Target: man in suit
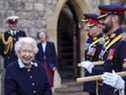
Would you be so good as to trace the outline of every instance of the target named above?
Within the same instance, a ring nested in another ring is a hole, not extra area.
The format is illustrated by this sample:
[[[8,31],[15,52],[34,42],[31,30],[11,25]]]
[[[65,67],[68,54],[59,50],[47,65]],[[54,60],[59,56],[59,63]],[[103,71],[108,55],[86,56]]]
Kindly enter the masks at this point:
[[[19,17],[17,16],[10,16],[8,17],[7,17],[6,21],[8,25],[9,30],[8,28],[8,30],[4,32],[2,39],[3,40],[3,44],[4,52],[3,50],[4,64],[5,69],[8,64],[17,60],[17,58],[15,54],[14,47],[16,41],[21,37],[25,37],[26,35],[24,31],[20,30],[19,31],[17,26]]]
[[[48,37],[47,32],[40,32],[39,34],[38,32],[38,37],[40,41],[40,43],[38,43],[39,52],[38,52],[36,56],[36,60],[37,60],[44,65],[45,68],[47,72],[49,81],[51,87],[53,87],[54,72],[56,70],[56,66],[57,60],[55,47],[53,42],[49,41],[48,42]]]

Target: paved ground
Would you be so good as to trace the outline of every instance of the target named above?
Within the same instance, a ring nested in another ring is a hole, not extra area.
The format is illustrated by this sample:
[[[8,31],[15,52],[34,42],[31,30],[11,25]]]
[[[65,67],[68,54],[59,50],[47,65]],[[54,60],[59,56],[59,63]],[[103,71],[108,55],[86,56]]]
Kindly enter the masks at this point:
[[[80,84],[78,84],[74,82],[66,82],[68,83],[64,83],[61,88],[57,88],[55,91],[54,95],[87,95],[83,93],[82,89],[82,85]]]

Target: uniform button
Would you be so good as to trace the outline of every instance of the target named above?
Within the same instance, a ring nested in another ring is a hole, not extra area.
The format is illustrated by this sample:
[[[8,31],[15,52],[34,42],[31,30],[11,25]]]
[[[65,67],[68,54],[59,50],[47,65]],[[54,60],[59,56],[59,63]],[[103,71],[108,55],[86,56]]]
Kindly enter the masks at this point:
[[[34,77],[30,76],[30,80],[31,79]]]
[[[28,72],[32,71],[30,70],[32,69],[27,69]]]
[[[33,90],[33,94],[36,94],[36,92],[37,91]]]
[[[35,86],[35,83],[33,81],[32,86]]]

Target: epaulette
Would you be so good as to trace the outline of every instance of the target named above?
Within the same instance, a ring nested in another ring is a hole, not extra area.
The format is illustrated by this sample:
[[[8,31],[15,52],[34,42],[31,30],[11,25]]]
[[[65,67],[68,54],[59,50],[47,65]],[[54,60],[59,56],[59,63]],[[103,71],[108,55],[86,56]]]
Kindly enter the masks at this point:
[[[109,44],[105,47],[105,52],[114,44],[119,41],[122,37],[122,35],[119,35],[115,37],[111,42],[109,40]]]
[[[96,38],[98,39],[94,41],[91,45],[91,46],[95,46],[101,39],[102,38]]]
[[[93,41],[95,41],[99,38],[97,36],[93,38]]]

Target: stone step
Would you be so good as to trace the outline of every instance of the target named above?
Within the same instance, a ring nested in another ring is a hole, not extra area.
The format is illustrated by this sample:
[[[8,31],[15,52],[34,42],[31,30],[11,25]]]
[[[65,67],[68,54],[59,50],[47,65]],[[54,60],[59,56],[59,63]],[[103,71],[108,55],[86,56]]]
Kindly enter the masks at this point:
[[[82,84],[79,84],[74,81],[75,82],[68,82],[70,81],[63,83],[64,84],[60,87],[62,88],[59,88],[55,89],[55,95],[82,95],[83,91],[82,88],[83,90]]]

